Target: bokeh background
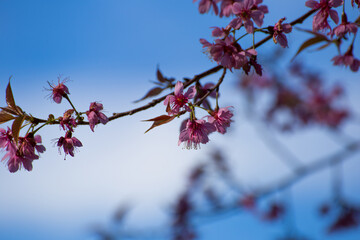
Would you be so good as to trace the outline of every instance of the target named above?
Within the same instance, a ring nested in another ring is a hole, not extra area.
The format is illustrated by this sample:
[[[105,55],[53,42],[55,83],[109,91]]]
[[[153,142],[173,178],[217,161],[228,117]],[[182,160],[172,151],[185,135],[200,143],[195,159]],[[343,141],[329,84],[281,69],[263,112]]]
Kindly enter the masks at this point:
[[[54,143],[63,133],[58,126],[47,127],[40,132],[47,150],[35,164],[32,172],[20,171],[14,174],[9,173],[4,163],[0,168],[0,239],[95,239],[91,232],[92,226],[97,224],[108,225],[115,210],[122,205],[131,206],[124,228],[131,232],[158,232],[165,228],[171,206],[185,187],[186,178],[192,166],[201,161],[206,161],[208,154],[215,148],[223,149],[234,164],[239,177],[246,186],[258,186],[285,174],[289,171],[263,143],[242,110],[242,99],[236,87],[236,78],[228,76],[222,88],[221,105],[235,105],[235,121],[228,135],[212,135],[210,143],[202,146],[201,150],[185,150],[178,146],[178,131],[181,120],[175,121],[144,134],[150,124],[142,121],[165,113],[162,105],[130,117],[125,117],[96,128],[93,134],[87,126],[78,127],[74,135],[82,141],[83,145],[73,158],[60,153]],[[190,0],[177,1],[173,0],[165,1],[67,0],[59,1],[37,0],[0,0],[0,93],[1,105],[5,107],[5,89],[10,76],[16,103],[26,112],[45,119],[49,113],[59,116],[69,107],[66,102],[60,105],[50,102],[47,81],[56,82],[59,75],[71,78],[68,84],[72,100],[78,109],[86,111],[91,101],[100,101],[104,106],[107,115],[128,110],[141,105],[132,103],[143,96],[152,86],[157,65],[165,75],[180,80],[184,77],[189,77],[215,66],[202,51],[199,38],[210,38],[212,26],[225,26],[229,19],[220,19],[212,14],[200,15],[195,4]],[[332,235],[324,235],[326,222],[319,219],[316,209],[321,202],[330,197],[329,170],[324,170],[298,183],[293,189],[294,211],[298,228],[315,239],[360,239],[360,229]],[[204,221],[199,220],[198,225],[201,239],[272,239],[282,234],[282,223],[266,225],[249,214],[240,213]],[[332,48],[322,52],[305,52],[299,57],[309,65],[321,70],[330,82],[340,81],[347,87],[349,104],[357,111],[359,101],[359,73],[353,73],[346,69],[332,66],[331,58],[336,54],[336,49]],[[309,161],[340,149],[341,145],[329,138],[325,129],[312,128],[293,135],[277,135],[291,149],[302,158]],[[265,16],[265,25],[275,23],[280,17],[286,17],[291,21],[308,10],[302,0],[290,1],[265,1],[271,13]],[[358,154],[345,163],[344,193],[354,201],[360,202],[359,174],[360,162]],[[286,53],[291,58],[307,35],[295,31],[289,38],[289,48]],[[270,43],[260,48],[258,53],[266,55],[279,46]],[[345,130],[356,137],[360,132],[356,124]],[[356,9],[348,16],[353,20],[360,12]],[[304,23],[304,28],[311,28],[311,18]],[[203,81],[216,81],[219,76],[215,75]]]

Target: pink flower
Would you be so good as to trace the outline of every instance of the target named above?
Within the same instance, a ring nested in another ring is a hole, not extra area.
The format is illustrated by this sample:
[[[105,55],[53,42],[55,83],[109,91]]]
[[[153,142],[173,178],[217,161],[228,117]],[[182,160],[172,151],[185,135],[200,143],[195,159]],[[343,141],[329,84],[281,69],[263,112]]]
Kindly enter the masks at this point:
[[[10,148],[15,148],[13,140],[12,132],[9,126],[7,131],[4,129],[0,128],[0,148],[3,148],[7,151],[9,151]]]
[[[269,13],[268,8],[268,7],[264,5],[258,6],[260,4],[264,1],[262,0],[254,0],[254,4],[252,8],[253,9],[259,10],[265,14]]]
[[[289,24],[282,24],[282,23],[285,19],[286,18],[282,18],[276,23],[273,29],[274,31],[273,38],[274,44],[279,43],[283,48],[288,47],[288,44],[286,36],[284,33],[290,33],[292,30],[292,26]]]
[[[239,2],[242,0],[223,0],[221,4],[220,17],[224,17],[222,16],[228,17],[233,14],[233,5],[235,2]]]
[[[226,132],[226,128],[230,127],[231,122],[232,122],[231,118],[233,117],[233,113],[229,110],[230,106],[222,108],[221,108],[215,111],[210,115],[212,116],[208,116],[208,122],[214,125],[214,126],[219,133],[225,134]]]
[[[261,27],[263,23],[264,13],[263,11],[259,10],[253,9],[255,2],[254,0],[244,0],[240,2],[235,2],[233,5],[233,13],[238,16],[238,23],[243,23],[245,28],[248,33],[252,33],[254,32],[254,28],[253,23],[251,20],[252,19],[258,27]]]
[[[212,27],[213,28],[212,35],[213,37],[222,38],[226,37],[228,35],[230,28],[226,28]]]
[[[334,65],[340,65],[349,66],[350,68],[353,72],[357,72],[359,70],[360,64],[360,60],[355,58],[353,55],[352,50],[352,48],[353,50],[352,45],[344,55],[339,55],[332,58],[332,61],[334,61]]]
[[[187,105],[188,101],[195,96],[196,92],[196,90],[195,86],[190,87],[187,92],[183,95],[183,83],[179,81],[175,84],[174,95],[168,95],[165,100],[163,104],[167,106],[166,112],[167,111],[169,115],[174,115],[178,114],[181,109],[184,108],[188,111],[190,111],[189,107]]]
[[[51,89],[49,90],[52,91],[51,96],[54,102],[59,103],[57,104],[61,103],[62,99],[62,97],[67,96],[65,95],[69,94],[69,91],[66,85],[63,84],[67,81],[67,78],[66,78],[61,81],[59,76],[58,78],[58,85],[55,86],[51,84],[48,82],[49,85]]]
[[[313,31],[325,30],[326,28],[331,29],[331,28],[327,20],[329,16],[337,25],[339,21],[338,13],[334,10],[330,8],[337,7],[339,7],[344,2],[341,0],[320,0],[320,2],[318,2],[314,0],[308,0],[305,4],[306,6],[311,8],[315,10],[319,10],[319,12],[314,16],[313,21]]]
[[[45,146],[38,144],[41,143],[41,137],[38,135],[35,136],[35,138],[31,132],[24,137],[19,137],[18,146],[16,146],[14,142],[9,143],[8,147],[5,148],[7,152],[3,157],[2,161],[7,161],[8,168],[11,173],[15,172],[19,170],[23,166],[27,171],[31,171],[33,167],[32,164],[33,160],[39,159],[39,156],[34,152],[41,153],[45,151]]]
[[[341,38],[345,36],[348,32],[349,34],[351,33],[356,34],[358,26],[354,23],[351,23],[347,21],[347,17],[346,14],[343,14],[342,17],[342,23],[338,26],[333,29],[332,35],[334,34],[339,37]]]
[[[67,131],[65,135],[65,137],[60,137],[57,143],[57,146],[59,147],[59,151],[62,146],[66,157],[67,154],[69,154],[73,157],[74,157],[74,153],[75,147],[82,147],[82,143],[77,139],[78,138],[72,137],[72,133],[71,131]]]
[[[228,36],[224,40],[220,39],[216,39],[214,44],[209,43],[206,39],[200,39],[200,41],[203,45],[203,48],[207,48],[207,52],[210,54],[211,58],[215,60],[218,64],[223,66],[231,70],[232,68],[239,69],[244,66],[248,62],[247,58],[257,54],[256,50],[252,49],[247,51],[242,51],[240,46],[238,43],[234,42],[234,38],[232,36]]]
[[[63,117],[59,117],[60,125],[63,129],[65,131],[66,129],[72,131],[72,132],[74,131],[73,128],[75,128],[77,125],[77,123],[74,117],[73,116],[74,111],[73,109],[69,109],[64,113]]]
[[[219,12],[217,4],[220,0],[200,0],[199,7],[199,12],[202,14],[209,12],[210,8],[213,7],[214,11],[214,12],[217,16]],[[193,2],[195,2],[198,0],[193,0]]]
[[[35,135],[34,137],[32,133],[28,133],[25,137],[19,137],[18,144],[19,145],[18,148],[21,154],[26,158],[32,160],[38,159],[40,157],[39,156],[35,154],[35,149],[38,153],[42,153],[46,150],[44,146],[39,143],[42,143],[42,140],[40,135]]]
[[[181,129],[178,145],[180,145],[182,141],[183,142],[184,142],[186,148],[189,149],[193,148],[196,149],[200,147],[200,143],[205,144],[209,141],[208,134],[209,134],[215,131],[216,129],[213,124],[208,123],[204,120],[191,120],[189,119],[186,124],[185,128]]]
[[[106,124],[109,120],[106,115],[101,112],[103,110],[103,106],[101,103],[93,102],[90,104],[89,111],[86,112],[86,114],[88,118],[90,127],[93,132],[94,132],[94,126],[100,122],[103,124]]]

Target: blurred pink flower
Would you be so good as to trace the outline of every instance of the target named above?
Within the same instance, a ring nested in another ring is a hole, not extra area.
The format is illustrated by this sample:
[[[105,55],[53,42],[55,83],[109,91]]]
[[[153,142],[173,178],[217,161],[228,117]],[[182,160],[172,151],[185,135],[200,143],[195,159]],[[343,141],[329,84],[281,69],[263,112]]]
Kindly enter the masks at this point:
[[[334,34],[339,37],[341,38],[345,36],[348,32],[349,34],[351,33],[356,34],[358,26],[354,23],[352,23],[348,22],[346,14],[343,14],[342,16],[342,20],[341,24],[334,28],[332,34],[332,35]]]
[[[340,6],[344,3],[343,2],[342,0],[320,0],[320,2],[318,2],[314,0],[308,0],[305,4],[306,6],[318,11],[316,15],[314,16],[313,21],[313,31],[325,30],[326,29],[331,29],[331,28],[328,22],[329,15],[331,19],[332,19],[337,25],[339,21],[339,17],[337,12],[330,8],[335,8]]]
[[[344,55],[339,55],[332,58],[332,61],[334,61],[333,65],[340,65],[349,66],[350,68],[353,72],[357,72],[359,70],[360,64],[360,60],[354,57],[353,55],[352,48],[353,50],[352,46],[351,46]]]
[[[217,16],[219,12],[219,10],[217,4],[220,0],[200,0],[199,4],[199,8],[198,8],[200,13],[203,14],[209,12],[210,8],[213,7],[214,12]],[[193,2],[196,2],[198,0],[193,0]]]

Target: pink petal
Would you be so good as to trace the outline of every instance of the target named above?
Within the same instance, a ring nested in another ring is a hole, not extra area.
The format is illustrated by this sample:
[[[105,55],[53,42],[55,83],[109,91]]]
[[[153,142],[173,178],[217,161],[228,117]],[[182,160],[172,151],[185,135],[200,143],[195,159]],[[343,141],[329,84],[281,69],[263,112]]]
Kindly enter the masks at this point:
[[[197,87],[193,86],[189,88],[187,92],[186,92],[184,96],[189,99],[194,98],[194,97],[196,93],[196,88]]]
[[[305,4],[305,6],[312,8],[317,8],[318,4],[319,3],[313,0],[308,0]]]
[[[175,86],[174,93],[175,97],[176,96],[180,94],[182,94],[183,90],[183,83],[179,81],[178,81]]]

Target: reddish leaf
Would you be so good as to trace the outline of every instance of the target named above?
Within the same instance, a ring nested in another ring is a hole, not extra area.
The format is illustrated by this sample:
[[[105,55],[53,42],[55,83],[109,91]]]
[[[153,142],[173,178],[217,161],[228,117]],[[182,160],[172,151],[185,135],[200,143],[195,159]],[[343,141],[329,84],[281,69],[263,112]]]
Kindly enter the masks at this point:
[[[20,131],[22,124],[25,119],[25,116],[20,116],[16,118],[15,119],[12,125],[12,131],[13,137],[16,143],[17,143]]]
[[[299,28],[295,28],[298,30],[312,34],[318,37],[321,37],[327,40],[327,41],[331,41],[323,34],[318,32],[316,32],[309,30]]]
[[[15,118],[14,116],[4,111],[1,111],[0,114],[0,124],[4,123],[11,120]]]
[[[330,46],[331,42],[327,42],[327,43],[323,45],[316,49],[317,50],[321,50],[326,48],[326,47]]]
[[[161,115],[161,116],[156,117],[151,119],[145,120],[142,121],[154,121],[152,125],[145,133],[146,133],[152,129],[159,126],[167,123],[173,120],[176,116]]]
[[[156,96],[157,95],[161,93],[164,89],[163,89],[159,87],[154,87],[156,88],[151,89],[144,97],[134,102],[136,103],[141,101],[147,98]]]
[[[10,82],[11,77],[10,77],[8,85],[6,89],[6,100],[8,107],[16,111],[16,106],[12,91],[11,87]]]
[[[12,109],[8,107],[3,108],[5,107],[0,107],[0,109],[1,109],[5,112],[12,115],[16,115],[14,116],[18,115],[18,113]]]
[[[309,39],[302,44],[299,49],[295,55],[292,59],[292,60],[301,52],[305,49],[313,45],[323,41],[328,41],[326,37],[322,36],[317,36],[313,38],[311,38]]]
[[[164,83],[166,82],[166,80],[159,69],[158,67],[157,71],[156,75],[157,73],[157,78],[159,82]]]

